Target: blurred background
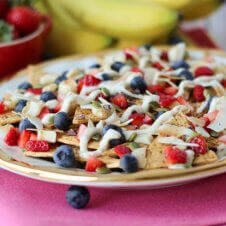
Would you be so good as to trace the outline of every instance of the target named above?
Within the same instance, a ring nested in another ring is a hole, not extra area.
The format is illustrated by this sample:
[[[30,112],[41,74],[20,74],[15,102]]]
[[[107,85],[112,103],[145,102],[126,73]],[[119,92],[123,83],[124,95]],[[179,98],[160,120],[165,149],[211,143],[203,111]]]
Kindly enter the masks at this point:
[[[190,46],[226,49],[226,44],[225,40],[226,36],[224,20],[226,15],[226,6],[222,0],[111,0],[0,0],[0,75],[7,74],[24,67],[28,64],[39,62],[41,60],[72,54],[91,53],[107,49],[117,49],[138,46],[143,44],[170,45],[183,41]]]

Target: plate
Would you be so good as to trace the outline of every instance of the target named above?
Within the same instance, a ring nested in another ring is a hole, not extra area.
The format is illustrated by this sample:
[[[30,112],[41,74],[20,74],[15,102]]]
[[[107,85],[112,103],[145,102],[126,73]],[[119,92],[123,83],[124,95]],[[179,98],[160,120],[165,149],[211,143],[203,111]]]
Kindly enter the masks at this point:
[[[18,148],[7,147],[1,144],[0,155],[0,167],[15,173],[28,177],[44,181],[66,184],[77,185],[83,185],[93,187],[109,188],[144,189],[150,189],[167,187],[171,186],[175,186],[220,174],[226,172],[226,159],[213,163],[201,166],[194,167],[187,169],[176,170],[164,169],[155,169],[138,172],[131,174],[112,173],[105,175],[101,175],[93,173],[88,173],[82,170],[74,169],[67,169],[59,168],[47,161],[23,156],[21,150]],[[97,61],[97,57],[108,53],[108,51],[92,55],[83,55],[67,57],[45,62],[36,66],[38,70],[41,69],[48,73],[60,73],[67,69],[70,69],[82,67],[88,67]],[[2,96],[6,91],[15,89],[19,83],[26,80],[29,68],[15,74],[12,78],[3,81],[0,85],[0,96]],[[208,52],[218,61],[222,63],[226,66],[226,56],[223,52],[214,50],[188,49],[191,55],[196,58],[200,58]]]

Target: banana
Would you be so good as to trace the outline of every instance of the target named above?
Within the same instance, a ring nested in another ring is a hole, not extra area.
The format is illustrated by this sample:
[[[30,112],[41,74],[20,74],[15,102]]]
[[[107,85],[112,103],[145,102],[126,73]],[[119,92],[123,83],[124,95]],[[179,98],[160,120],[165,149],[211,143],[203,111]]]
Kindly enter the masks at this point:
[[[139,2],[127,0],[85,0],[80,1],[78,0],[59,0],[71,15],[75,18],[82,24],[83,24],[89,28],[113,37],[119,38],[130,39],[146,39],[153,40],[158,38],[158,37],[168,33],[177,26],[178,18],[178,13],[175,11],[154,3],[149,3]]]
[[[145,40],[132,40],[120,39],[120,41],[119,39],[113,47],[119,49],[125,48],[133,46],[141,46],[141,45],[149,43],[149,41]]]
[[[182,11],[185,20],[192,20],[200,18],[207,16],[217,9],[221,5],[222,1],[220,0],[198,0],[196,1],[188,7],[185,7]]]

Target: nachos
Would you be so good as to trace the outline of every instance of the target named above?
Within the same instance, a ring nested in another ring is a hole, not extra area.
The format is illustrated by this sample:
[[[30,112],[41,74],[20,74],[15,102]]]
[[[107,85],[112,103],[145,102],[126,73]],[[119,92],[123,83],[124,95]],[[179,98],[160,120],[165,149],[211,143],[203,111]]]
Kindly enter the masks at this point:
[[[82,168],[89,172],[106,173],[113,171],[130,173],[142,170],[162,168],[177,169],[185,169],[215,162],[226,155],[226,100],[225,91],[226,83],[225,66],[206,53],[201,58],[188,52],[184,43],[180,43],[170,49],[162,50],[146,45],[136,48],[130,48],[101,57],[98,62],[87,68],[72,69],[59,74],[49,74],[34,67],[29,68],[29,81],[18,85],[17,89],[6,94],[0,104],[0,133],[5,143],[10,146],[17,146],[22,149],[25,156],[51,159],[59,167]]]

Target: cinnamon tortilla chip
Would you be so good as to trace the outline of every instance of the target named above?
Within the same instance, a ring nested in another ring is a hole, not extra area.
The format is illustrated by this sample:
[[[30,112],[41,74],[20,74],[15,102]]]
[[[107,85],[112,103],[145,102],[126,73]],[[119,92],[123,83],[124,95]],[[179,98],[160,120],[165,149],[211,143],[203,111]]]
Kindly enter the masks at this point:
[[[21,119],[20,115],[17,114],[11,111],[12,112],[3,113],[5,114],[0,114],[0,126],[2,126],[8,124],[12,124],[17,123],[21,121]]]
[[[178,113],[172,118],[168,121],[167,120],[166,124],[169,124],[177,126],[185,127],[189,127],[189,122],[186,117],[186,115],[180,112],[181,113]]]
[[[210,151],[207,152],[207,153],[197,156],[194,160],[193,165],[196,165],[197,166],[206,164],[214,162],[218,160],[217,155],[214,153],[216,152],[214,152],[210,150]]]

